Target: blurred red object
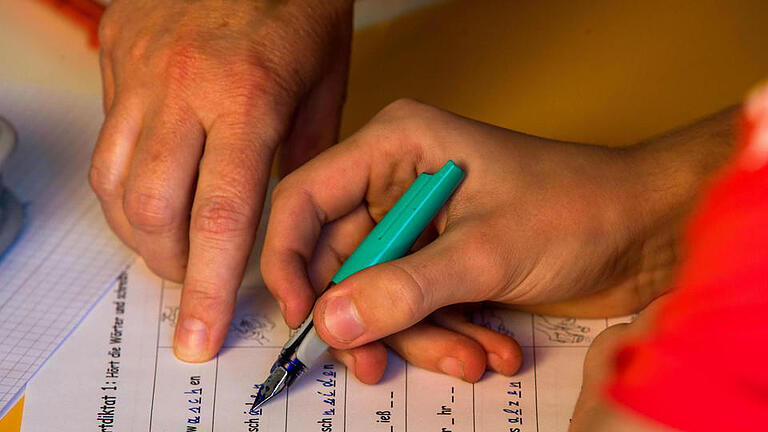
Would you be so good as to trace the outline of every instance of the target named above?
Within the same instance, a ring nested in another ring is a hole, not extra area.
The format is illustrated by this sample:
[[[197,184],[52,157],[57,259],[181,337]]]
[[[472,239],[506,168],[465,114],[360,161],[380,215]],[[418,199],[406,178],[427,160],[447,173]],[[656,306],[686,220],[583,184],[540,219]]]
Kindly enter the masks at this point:
[[[685,252],[674,288],[667,296],[666,303],[659,307],[652,331],[626,345],[616,357],[617,372],[609,389],[614,400],[638,413],[679,430],[692,431],[768,431],[768,343],[768,324],[765,319],[768,308],[768,173],[768,83],[752,93],[742,112],[739,151],[729,167],[722,172],[701,201],[685,238]]]
[[[94,48],[98,48],[98,26],[105,7],[97,1],[91,0],[39,0],[50,5],[58,10],[82,27],[89,33],[88,44]]]

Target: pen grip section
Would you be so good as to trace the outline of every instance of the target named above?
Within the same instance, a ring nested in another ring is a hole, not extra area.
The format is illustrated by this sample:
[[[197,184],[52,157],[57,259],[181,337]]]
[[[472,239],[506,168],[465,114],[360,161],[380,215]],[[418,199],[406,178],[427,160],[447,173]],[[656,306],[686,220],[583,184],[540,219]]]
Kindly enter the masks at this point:
[[[312,325],[304,339],[298,347],[296,351],[296,358],[308,368],[318,360],[325,352],[329,347],[317,334],[315,327]]]

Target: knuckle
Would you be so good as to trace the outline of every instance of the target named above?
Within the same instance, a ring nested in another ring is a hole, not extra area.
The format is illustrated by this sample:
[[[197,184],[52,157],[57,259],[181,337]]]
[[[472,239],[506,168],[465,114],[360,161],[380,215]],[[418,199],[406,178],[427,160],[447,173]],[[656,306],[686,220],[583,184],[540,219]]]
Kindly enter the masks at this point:
[[[273,191],[270,200],[270,204],[271,208],[277,208],[285,212],[287,208],[291,213],[297,209],[311,209],[317,218],[321,223],[325,223],[327,218],[323,211],[316,202],[314,197],[311,192],[304,188],[302,182],[286,182],[287,178],[277,184]]]
[[[98,197],[103,200],[111,200],[119,198],[121,194],[121,183],[118,175],[112,170],[106,169],[98,164],[96,163],[92,163],[89,170],[88,177],[89,185],[97,196]]]
[[[207,43],[192,35],[188,35],[183,32],[165,41],[159,41],[157,49],[153,49],[151,53],[155,66],[168,73],[168,78],[182,78],[189,77],[194,74],[214,74],[226,80],[226,89],[236,89],[235,94],[241,93],[245,96],[251,96],[261,94],[271,90],[287,87],[288,80],[280,78],[280,74],[250,58],[250,53],[236,50],[223,55],[221,48],[212,47]]]
[[[128,56],[132,61],[139,62],[144,59],[150,45],[151,41],[151,37],[147,35],[138,35],[134,38],[133,38],[128,46],[127,51]]]
[[[150,66],[159,76],[172,83],[188,83],[203,66],[204,52],[194,42],[175,41],[160,48],[153,52],[153,57],[149,60]]]
[[[246,96],[257,95],[275,91],[287,86],[278,75],[261,66],[250,64],[244,64],[235,67],[236,74],[243,77],[240,85],[235,87],[242,89],[241,92]]]
[[[124,210],[129,223],[135,228],[145,232],[152,233],[164,232],[174,225],[177,219],[169,195],[157,189],[143,189],[126,190],[124,202]]]
[[[390,152],[397,155],[400,160],[404,158],[418,162],[425,158],[424,151],[434,141],[432,127],[429,123],[428,117],[424,115],[425,107],[422,103],[408,99],[400,99],[392,103],[379,112],[370,123],[370,127],[365,127],[366,139],[360,142],[379,142],[384,152]]]
[[[231,196],[219,195],[206,198],[201,202],[195,212],[194,219],[194,225],[197,231],[203,234],[209,234],[215,236],[241,234],[250,229],[252,218],[244,204],[238,199]]]
[[[297,57],[292,54],[288,46],[276,48],[273,44],[267,44],[263,41],[249,41],[239,52],[233,65],[235,70],[245,77],[266,85],[265,88],[273,91],[280,90],[292,92],[305,92],[309,90],[310,84],[303,69],[297,62]],[[320,60],[319,56],[313,60]]]
[[[408,116],[414,112],[424,108],[426,105],[413,99],[407,98],[400,98],[390,103],[384,108],[382,109],[380,113],[385,116],[393,116],[397,117]]]
[[[219,285],[205,281],[198,280],[188,282],[184,285],[183,294],[186,303],[194,305],[195,310],[205,311],[205,314],[211,316],[224,316],[227,309],[227,302],[228,298],[225,291],[221,290]]]
[[[378,123],[393,127],[398,131],[411,135],[423,136],[429,129],[426,124],[435,120],[435,114],[441,111],[437,108],[425,104],[413,99],[401,98],[390,103],[377,114],[373,119]]]
[[[161,35],[149,33],[141,33],[117,47],[120,57],[128,58],[128,63],[138,70],[153,77],[160,82],[170,87],[178,84],[184,88],[191,85],[196,86],[204,84],[203,76],[205,69],[217,70],[206,64],[206,54],[204,46],[198,42],[186,39],[181,35]]]
[[[150,74],[159,78],[172,94],[188,99],[194,95],[205,94],[215,94],[218,99],[225,100],[227,104],[219,104],[203,121],[209,125],[223,119],[242,119],[242,123],[230,126],[253,129],[253,119],[261,119],[259,126],[269,132],[274,133],[275,123],[272,112],[282,112],[287,110],[295,92],[290,91],[291,85],[275,73],[264,67],[242,58],[240,54],[234,53],[231,58],[222,59],[220,55],[212,52],[202,43],[193,41],[175,41],[158,48],[152,48],[150,52],[144,53],[141,45],[137,46],[134,56],[144,56],[143,62]]]

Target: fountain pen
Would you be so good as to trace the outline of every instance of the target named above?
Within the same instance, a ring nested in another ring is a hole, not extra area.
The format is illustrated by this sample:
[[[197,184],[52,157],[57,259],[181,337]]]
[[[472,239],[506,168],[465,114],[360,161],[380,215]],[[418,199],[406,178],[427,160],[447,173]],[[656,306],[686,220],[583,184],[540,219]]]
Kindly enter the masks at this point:
[[[402,257],[409,251],[417,239],[449,198],[466,175],[454,162],[449,160],[439,171],[433,174],[421,173],[384,217],[363,240],[331,279],[329,287],[340,282],[349,276],[368,267]],[[318,337],[313,324],[313,310],[283,347],[266,380],[259,387],[251,408],[252,413],[265,403],[287,388],[313,364],[327,349],[328,345]]]

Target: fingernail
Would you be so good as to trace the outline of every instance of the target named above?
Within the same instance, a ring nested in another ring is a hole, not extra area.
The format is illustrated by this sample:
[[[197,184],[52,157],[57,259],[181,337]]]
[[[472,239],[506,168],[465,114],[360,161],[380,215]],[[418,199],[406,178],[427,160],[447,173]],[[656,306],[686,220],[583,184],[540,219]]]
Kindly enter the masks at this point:
[[[453,376],[464,380],[464,370],[462,362],[455,358],[451,357],[446,357],[441,359],[438,363],[438,369],[445,374]]]
[[[503,369],[504,364],[502,358],[498,354],[494,353],[488,353],[488,364],[490,365],[491,369],[499,373],[504,374]]]
[[[208,332],[207,326],[200,320],[193,318],[187,318],[182,320],[176,330],[176,354],[181,360],[190,361],[195,361],[201,358],[204,351],[207,346]]]
[[[333,337],[342,342],[352,341],[363,334],[365,330],[353,302],[347,297],[339,296],[332,299],[327,303],[324,314],[324,324]]]

